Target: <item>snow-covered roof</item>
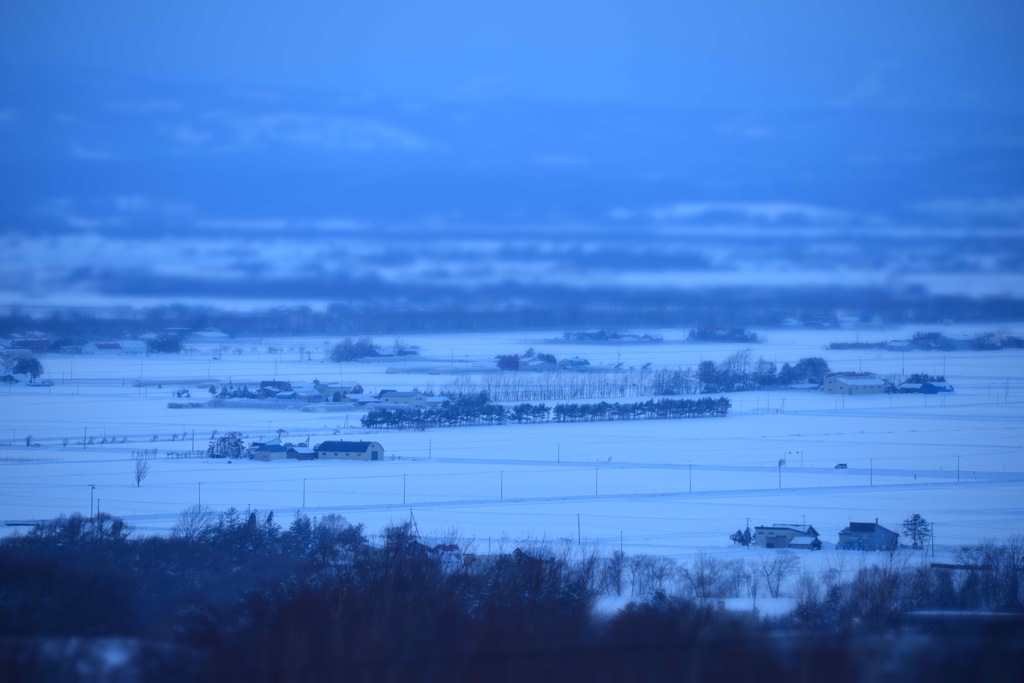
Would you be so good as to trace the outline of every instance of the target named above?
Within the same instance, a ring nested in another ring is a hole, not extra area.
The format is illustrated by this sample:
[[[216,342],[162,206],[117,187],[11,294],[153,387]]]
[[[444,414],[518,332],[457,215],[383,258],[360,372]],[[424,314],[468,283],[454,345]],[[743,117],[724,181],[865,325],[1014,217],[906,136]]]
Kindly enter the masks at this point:
[[[880,386],[885,386],[885,382],[880,379],[859,379],[838,377],[837,381],[849,386],[871,386],[875,387]]]
[[[222,340],[229,339],[229,335],[225,333],[215,330],[206,330],[202,331],[196,331],[191,334],[191,339],[202,340]]]

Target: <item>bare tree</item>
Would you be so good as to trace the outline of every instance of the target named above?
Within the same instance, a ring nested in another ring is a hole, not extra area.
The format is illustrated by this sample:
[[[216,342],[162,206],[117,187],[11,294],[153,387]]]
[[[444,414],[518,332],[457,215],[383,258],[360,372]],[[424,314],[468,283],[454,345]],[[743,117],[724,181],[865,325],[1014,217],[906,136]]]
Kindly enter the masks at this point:
[[[215,516],[210,507],[196,504],[185,509],[172,529],[172,537],[191,542],[200,542],[208,539],[214,528]]]
[[[640,553],[629,557],[626,566],[630,582],[630,593],[631,597],[637,597],[650,593],[648,577],[652,563],[651,558],[644,554]]]
[[[687,587],[700,604],[706,604],[712,597],[717,597],[726,571],[726,565],[723,561],[707,555],[703,550],[699,550],[693,562],[688,566],[681,567],[680,574]]]
[[[133,472],[137,487],[141,486],[141,481],[145,479],[149,472],[150,468],[150,464],[146,459],[137,456],[134,460],[134,470]]]
[[[751,562],[752,571],[758,574],[763,579],[770,594],[773,598],[778,598],[781,586],[785,581],[798,567],[800,563],[799,558],[786,549],[778,552],[766,552],[759,554],[758,559]]]
[[[678,572],[676,562],[670,558],[664,557],[654,557],[652,560],[648,570],[648,588],[651,593],[655,593],[664,592],[666,588],[666,583]]]
[[[602,587],[605,592],[611,594],[618,596],[622,595],[625,571],[626,569],[626,557],[624,553],[620,551],[614,551],[611,557],[605,562],[602,574]]]
[[[821,586],[818,580],[813,574],[803,573],[796,581],[796,605],[793,614],[799,623],[805,628],[811,627],[820,613],[822,604]]]

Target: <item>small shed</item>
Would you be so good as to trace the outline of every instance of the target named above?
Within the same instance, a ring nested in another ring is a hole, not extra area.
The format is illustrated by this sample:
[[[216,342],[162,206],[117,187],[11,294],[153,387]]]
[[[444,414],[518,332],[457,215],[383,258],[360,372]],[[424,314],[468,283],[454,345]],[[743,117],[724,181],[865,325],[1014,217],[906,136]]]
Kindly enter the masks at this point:
[[[317,459],[317,453],[312,448],[305,446],[292,446],[287,448],[286,454],[288,459],[305,460],[312,460]]]

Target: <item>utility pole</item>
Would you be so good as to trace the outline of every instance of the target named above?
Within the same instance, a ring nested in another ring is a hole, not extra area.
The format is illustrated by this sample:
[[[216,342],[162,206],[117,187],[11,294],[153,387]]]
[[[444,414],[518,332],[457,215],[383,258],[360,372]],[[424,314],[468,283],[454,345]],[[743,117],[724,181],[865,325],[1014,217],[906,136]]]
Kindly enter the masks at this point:
[[[90,484],[90,519],[94,518],[93,517],[93,499],[94,495],[95,485]]]
[[[580,515],[578,512],[577,516],[578,526],[578,545],[581,545],[581,530],[580,519]]]
[[[692,464],[689,464],[689,493],[692,493]]]
[[[302,502],[302,506],[303,510],[305,508],[306,478],[303,478],[303,487]]]
[[[599,496],[598,495],[598,468],[595,468],[595,497]]]
[[[403,474],[403,506],[406,502],[406,474]]]
[[[957,459],[957,481],[959,484],[960,480],[960,457],[958,454]]]
[[[83,450],[85,450],[87,441],[87,427],[84,427],[83,438]]]
[[[501,471],[500,474],[500,500],[503,500],[503,471]]]
[[[201,482],[198,482],[198,503],[201,508]]]
[[[873,458],[870,459],[870,485],[873,486]]]
[[[192,454],[194,457],[195,449],[194,443],[195,437],[195,431],[193,428],[192,433]]]

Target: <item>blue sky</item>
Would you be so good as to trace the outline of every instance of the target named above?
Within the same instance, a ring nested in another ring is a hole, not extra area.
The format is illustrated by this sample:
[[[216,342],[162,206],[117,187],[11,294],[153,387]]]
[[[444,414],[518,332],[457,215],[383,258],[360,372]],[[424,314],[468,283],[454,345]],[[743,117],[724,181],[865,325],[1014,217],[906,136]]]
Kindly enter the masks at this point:
[[[524,99],[575,103],[604,102],[698,106],[784,107],[801,106],[1007,109],[1022,106],[1021,65],[1024,61],[1024,3],[1002,0],[979,2],[936,0],[838,2],[818,0],[734,0],[714,3],[658,0],[470,2],[465,0],[283,3],[260,0],[235,1],[37,0],[27,3],[4,3],[0,11],[0,64],[10,70],[87,68],[126,73],[176,82],[213,84],[231,88],[316,87],[391,98]]]

